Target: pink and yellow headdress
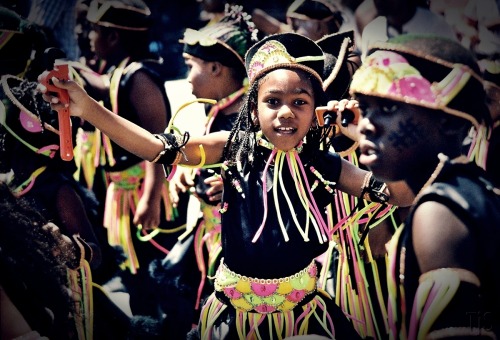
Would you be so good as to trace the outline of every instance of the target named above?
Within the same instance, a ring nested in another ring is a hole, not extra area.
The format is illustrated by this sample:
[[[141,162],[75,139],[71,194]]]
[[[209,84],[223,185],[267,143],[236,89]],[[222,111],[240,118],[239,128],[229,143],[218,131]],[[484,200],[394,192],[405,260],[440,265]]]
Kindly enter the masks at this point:
[[[482,120],[479,114],[472,113],[449,105],[459,93],[464,90],[467,84],[474,81],[481,83],[481,78],[469,67],[463,64],[450,62],[434,57],[423,55],[416,51],[412,51],[393,43],[376,45],[376,50],[368,56],[363,64],[356,72],[353,77],[350,88],[350,94],[361,94],[385,98],[410,104],[442,111],[468,120],[479,130]],[[425,59],[448,69],[447,74],[438,81],[432,81],[423,76],[420,70],[409,62],[407,55],[416,56],[420,59]]]
[[[275,69],[282,68],[295,68],[304,70],[314,76],[322,85],[322,77],[325,57],[321,48],[312,40],[296,33],[282,33],[268,36],[251,47],[248,51],[245,57],[245,61],[249,82],[251,83],[262,75]]]

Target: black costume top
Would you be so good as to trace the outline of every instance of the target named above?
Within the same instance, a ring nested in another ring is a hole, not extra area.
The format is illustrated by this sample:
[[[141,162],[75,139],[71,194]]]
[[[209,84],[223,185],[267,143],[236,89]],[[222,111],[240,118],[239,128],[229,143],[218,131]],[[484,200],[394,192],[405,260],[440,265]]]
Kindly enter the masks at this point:
[[[157,84],[159,89],[162,89],[163,99],[166,106],[171,107],[164,87],[165,78],[163,75],[163,65],[161,60],[153,59],[133,62],[126,66],[120,77],[117,97],[119,110],[118,114],[122,117],[132,122],[141,126],[139,118],[130,101],[131,95],[131,80],[134,74],[138,72],[144,72],[151,77],[153,81]],[[111,142],[114,158],[116,162],[113,166],[106,163],[105,170],[111,172],[122,171],[130,167],[143,161],[144,160],[124,149],[112,141]],[[112,108],[109,101],[104,103],[107,108]],[[113,72],[120,72],[118,69]],[[112,97],[115,94],[110,93]],[[171,118],[168,116],[167,121]]]
[[[309,241],[305,242],[298,230],[292,217],[291,205],[303,229],[306,221],[306,213],[296,189],[296,184],[285,161],[281,175],[291,204],[288,204],[282,190],[273,187],[274,164],[270,166],[267,175],[267,191],[268,213],[266,223],[262,233],[254,244],[252,240],[263,220],[264,215],[262,175],[271,150],[262,146],[257,146],[256,157],[252,165],[246,159],[241,166],[229,165],[227,170],[223,171],[224,187],[222,203],[223,209],[227,204],[227,209],[222,215],[222,242],[224,261],[230,269],[239,274],[257,278],[279,278],[292,275],[308,266],[313,259],[326,251],[328,247],[328,242],[320,242],[311,223],[309,231]],[[317,178],[310,169],[312,165],[326,180],[336,183],[340,175],[341,159],[337,154],[324,151],[310,153],[306,143],[300,155],[310,187]],[[333,201],[332,194],[327,191],[320,183],[312,193],[325,219],[324,208]],[[274,190],[278,190],[280,214],[290,239],[286,242],[278,224],[278,216],[273,197]],[[235,183],[239,183],[242,193],[238,192]]]
[[[476,275],[480,281],[480,288],[467,282],[461,282],[456,294],[437,319],[431,329],[437,330],[449,327],[463,327],[471,329],[479,326],[496,333],[497,338],[500,334],[500,271],[496,269],[500,258],[500,251],[498,245],[500,241],[500,194],[494,192],[493,186],[482,169],[471,163],[464,164],[447,162],[432,185],[425,189],[406,220],[404,228],[398,241],[395,266],[396,270],[400,269],[398,273],[393,273],[398,285],[403,285],[406,303],[405,308],[399,289],[397,290],[398,320],[402,320],[401,309],[406,308],[406,326],[410,325],[411,313],[421,274],[413,248],[412,235],[412,221],[415,209],[424,202],[432,201],[441,203],[447,207],[465,224],[469,231],[471,239],[467,244],[467,248],[472,250],[464,256],[475,256],[474,265],[477,270]],[[399,322],[397,328],[402,327]],[[465,253],[468,249],[462,249]]]

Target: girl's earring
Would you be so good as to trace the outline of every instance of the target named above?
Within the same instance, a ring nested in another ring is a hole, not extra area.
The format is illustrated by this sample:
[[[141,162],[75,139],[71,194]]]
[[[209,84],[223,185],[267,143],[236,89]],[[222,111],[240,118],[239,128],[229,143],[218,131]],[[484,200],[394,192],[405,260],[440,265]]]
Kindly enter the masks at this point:
[[[316,118],[315,118],[312,123],[310,129],[311,130],[318,130],[319,128],[318,122]]]
[[[259,123],[258,118],[255,114],[256,113],[252,112],[251,117],[252,122],[255,127],[259,127]]]

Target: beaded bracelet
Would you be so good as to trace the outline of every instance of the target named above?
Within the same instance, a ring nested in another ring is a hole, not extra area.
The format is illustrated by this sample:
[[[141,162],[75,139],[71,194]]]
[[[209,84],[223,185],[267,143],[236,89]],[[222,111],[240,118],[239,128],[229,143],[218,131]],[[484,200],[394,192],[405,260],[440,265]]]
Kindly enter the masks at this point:
[[[373,172],[369,172],[365,175],[363,183],[361,188],[362,190],[361,194],[363,199],[373,202],[384,203],[388,201],[390,195],[385,192],[387,188],[387,184],[383,182],[376,180],[373,176]]]
[[[174,165],[179,163],[183,153],[181,149],[188,141],[190,136],[188,132],[185,132],[183,136],[178,136],[170,133],[154,134],[155,138],[159,139],[162,142],[164,149],[150,162],[170,165]]]

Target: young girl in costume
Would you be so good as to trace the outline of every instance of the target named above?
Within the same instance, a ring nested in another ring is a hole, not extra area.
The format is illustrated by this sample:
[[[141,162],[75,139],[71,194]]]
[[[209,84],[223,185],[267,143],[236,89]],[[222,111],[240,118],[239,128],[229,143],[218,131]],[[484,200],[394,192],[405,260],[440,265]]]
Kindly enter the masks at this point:
[[[193,196],[189,202],[194,204],[188,208],[188,213],[197,216],[196,211],[201,211],[201,217],[183,233],[165,258],[153,261],[150,266],[150,274],[159,283],[158,292],[161,297],[161,306],[166,315],[166,324],[167,334],[173,338],[182,338],[191,330],[198,320],[202,302],[213,290],[212,277],[219,262],[221,250],[220,225],[220,203],[222,192],[222,181],[220,177],[220,167],[194,169],[185,167],[179,168],[169,178],[169,189],[174,203],[178,203],[178,192],[185,191],[191,186],[193,190]],[[200,100],[210,99],[213,103],[207,111],[204,134],[220,131],[230,131],[235,123],[247,89],[246,75],[244,58],[248,48],[257,41],[257,32],[247,13],[243,11],[241,6],[232,6],[226,5],[226,14],[220,21],[199,30],[187,29],[182,40],[184,60],[189,70],[187,80],[192,88],[192,93]],[[190,129],[194,124],[188,101],[180,114],[190,115]],[[175,118],[170,123],[175,127]]]
[[[357,97],[363,118],[359,124],[361,153],[360,162],[369,168],[377,178],[388,182],[404,180],[416,197],[402,227],[398,228],[389,245],[388,286],[388,327],[392,339],[424,339],[469,337],[498,338],[500,334],[500,272],[496,270],[500,256],[497,244],[500,240],[500,190],[494,186],[483,169],[487,147],[484,143],[490,119],[479,69],[473,54],[458,43],[444,38],[407,35],[385,43],[374,44],[362,67],[354,74],[350,91]],[[471,147],[467,154],[463,153],[465,138],[471,138]]]
[[[315,118],[315,107],[325,104],[321,77],[324,55],[320,47],[309,39],[294,33],[286,33],[267,37],[250,48],[246,55],[245,62],[250,85],[246,101],[231,132],[218,132],[199,137],[180,136],[170,133],[154,135],[137,126],[110,113],[93,100],[74,82],[62,82],[54,79],[56,86],[67,89],[71,98],[70,110],[72,114],[83,117],[130,151],[148,160],[174,166],[181,164],[200,167],[209,164],[222,163],[222,174],[224,186],[221,213],[222,259],[215,277],[215,292],[207,299],[202,310],[198,330],[200,338],[281,338],[297,335],[314,334],[349,339],[356,338],[357,334],[345,316],[327,293],[317,287],[319,268],[315,259],[327,250],[332,230],[326,222],[324,209],[331,201],[336,188],[351,194],[385,202],[389,195],[386,185],[375,180],[369,172],[360,169],[336,155],[320,148],[324,135]],[[41,86],[44,97],[54,108],[61,107],[59,101]],[[408,198],[403,195],[397,201],[406,205]],[[328,109],[335,110],[331,104]]]

